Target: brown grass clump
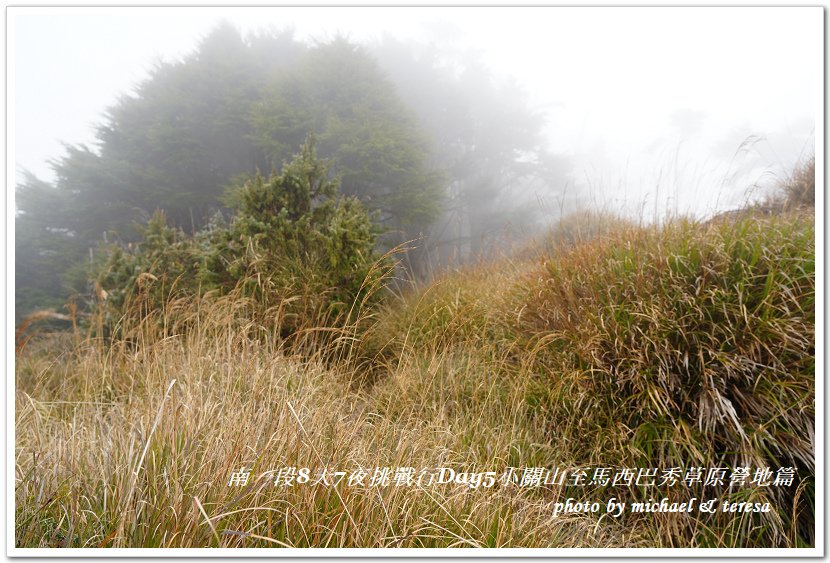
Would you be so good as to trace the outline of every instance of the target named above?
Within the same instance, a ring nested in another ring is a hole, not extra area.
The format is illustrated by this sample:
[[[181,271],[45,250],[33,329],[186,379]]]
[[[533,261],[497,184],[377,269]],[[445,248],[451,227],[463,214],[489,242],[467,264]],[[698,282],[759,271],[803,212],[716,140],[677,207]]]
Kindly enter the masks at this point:
[[[723,518],[713,533],[701,533],[700,521],[664,522],[678,543],[781,546],[813,542],[814,509],[810,498],[815,465],[815,316],[814,233],[812,223],[799,217],[777,217],[700,227],[692,223],[677,222],[664,229],[640,229],[625,231],[615,240],[583,245],[546,263],[526,279],[519,292],[524,331],[530,338],[534,368],[547,374],[546,407],[551,435],[577,464],[661,467],[796,467],[802,480],[799,493],[773,497],[777,512],[766,518]],[[710,491],[688,490],[692,496],[739,494],[729,490]],[[762,494],[775,495],[777,488]]]
[[[791,175],[782,184],[780,188],[783,194],[785,210],[815,208],[815,157],[811,156],[801,164],[795,168]]]

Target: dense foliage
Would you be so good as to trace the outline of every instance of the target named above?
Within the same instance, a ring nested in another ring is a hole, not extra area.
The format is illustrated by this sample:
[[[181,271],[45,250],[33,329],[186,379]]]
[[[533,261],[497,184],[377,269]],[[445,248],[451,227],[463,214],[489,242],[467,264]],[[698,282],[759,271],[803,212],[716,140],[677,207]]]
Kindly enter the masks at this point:
[[[280,314],[270,317],[284,335],[304,324],[322,323],[341,318],[358,299],[363,299],[372,286],[373,266],[378,258],[374,251],[376,232],[369,214],[356,198],[340,196],[338,180],[330,175],[330,164],[316,156],[313,140],[309,139],[290,163],[266,180],[260,174],[238,189],[239,209],[229,225],[219,216],[206,227],[191,236],[169,225],[165,213],[157,212],[144,228],[142,242],[125,249],[116,245],[98,279],[109,325],[115,325],[169,307],[170,302],[183,297],[189,299],[212,292],[224,295],[235,291],[238,296],[251,298],[262,318],[277,309]]]
[[[383,231],[377,246],[384,251],[408,240],[418,240],[418,249],[405,255],[408,272],[422,278],[445,266],[478,257],[497,246],[508,230],[527,228],[539,194],[564,187],[564,163],[544,149],[544,121],[516,85],[494,77],[479,60],[465,52],[438,53],[421,45],[390,40],[361,47],[343,38],[313,43],[298,42],[290,31],[257,33],[244,36],[228,22],[214,28],[191,54],[179,60],[156,63],[148,77],[104,112],[93,146],[71,145],[51,163],[56,175],[54,186],[26,173],[17,188],[16,245],[16,313],[18,320],[34,309],[60,308],[73,293],[85,299],[93,295],[90,277],[103,258],[100,248],[116,240],[125,245],[141,241],[141,229],[158,209],[163,209],[170,227],[191,234],[205,228],[218,211],[226,215],[238,202],[232,187],[287,161],[309,132],[316,134],[319,155],[330,159],[344,194],[359,198]]]
[[[311,46],[295,41],[290,33],[268,33],[243,38],[235,28],[224,23],[212,31],[191,55],[182,60],[157,64],[148,78],[106,111],[104,122],[97,127],[96,147],[67,146],[66,153],[52,163],[57,177],[53,186],[27,174],[17,191],[16,307],[18,318],[35,308],[59,307],[71,293],[89,294],[90,252],[96,265],[100,246],[115,240],[125,244],[139,242],[143,226],[160,207],[172,227],[192,234],[205,226],[218,210],[227,212],[234,203],[227,190],[242,178],[251,179],[257,171],[281,167],[310,132],[318,135],[320,155],[332,159],[333,171],[341,177],[344,194],[358,197],[390,233],[390,245],[429,224],[439,213],[443,192],[441,177],[428,163],[429,143],[368,52],[341,39]]]
[[[428,168],[429,144],[418,132],[414,118],[400,100],[392,83],[387,80],[376,62],[361,48],[341,38],[307,51],[294,68],[270,85],[267,96],[252,108],[253,141],[271,161],[279,161],[311,131],[319,132],[320,154],[334,158],[341,176],[343,192],[358,197],[371,209],[379,211],[379,218],[387,227],[406,232],[429,225],[440,211],[442,190],[439,175]]]

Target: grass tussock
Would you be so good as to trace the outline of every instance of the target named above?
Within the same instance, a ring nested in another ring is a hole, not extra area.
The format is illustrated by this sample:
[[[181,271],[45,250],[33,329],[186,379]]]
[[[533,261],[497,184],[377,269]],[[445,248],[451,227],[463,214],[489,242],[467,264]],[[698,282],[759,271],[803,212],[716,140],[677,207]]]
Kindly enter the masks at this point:
[[[721,531],[702,535],[697,521],[679,527],[676,519],[662,523],[681,546],[694,542],[734,545],[736,541],[768,546],[801,545],[813,542],[813,501],[815,398],[815,312],[814,231],[811,221],[796,215],[702,227],[680,221],[661,229],[639,229],[621,233],[617,240],[584,245],[543,264],[527,279],[518,296],[534,368],[545,375],[544,403],[551,435],[577,464],[634,466],[795,467],[804,479],[797,495],[768,488],[777,513],[764,518],[739,521],[728,515],[712,526]],[[742,493],[722,488],[714,493],[722,498],[739,498]],[[683,495],[702,496],[708,492],[691,486]]]
[[[789,210],[800,209],[814,209],[815,205],[815,155],[808,158],[794,169],[790,176],[783,181],[780,186],[780,191],[783,195],[784,207]]]
[[[79,332],[33,338],[17,358],[15,405],[15,544],[20,547],[791,547],[814,545],[815,399],[815,244],[812,218],[800,212],[704,224],[678,220],[660,227],[600,226],[577,238],[562,235],[529,255],[448,275],[381,307],[357,307],[346,321],[303,325],[288,339],[278,329],[285,307],[263,312],[241,294],[206,295],[196,300],[170,296],[164,308],[132,317],[112,341]],[[744,466],[796,467],[798,477],[792,488],[735,488],[692,485],[650,489],[556,484],[523,488],[508,483],[481,490],[458,484],[372,487],[360,484],[274,486],[275,472],[286,467],[355,471],[379,467],[452,468],[457,471],[503,471],[511,467],[732,467]],[[601,513],[552,516],[554,504],[570,497],[604,501],[613,496],[629,501],[666,497],[680,501],[703,496],[771,503],[773,511],[760,514],[628,514],[617,520]],[[252,471],[245,487],[226,486],[231,473],[244,465]]]

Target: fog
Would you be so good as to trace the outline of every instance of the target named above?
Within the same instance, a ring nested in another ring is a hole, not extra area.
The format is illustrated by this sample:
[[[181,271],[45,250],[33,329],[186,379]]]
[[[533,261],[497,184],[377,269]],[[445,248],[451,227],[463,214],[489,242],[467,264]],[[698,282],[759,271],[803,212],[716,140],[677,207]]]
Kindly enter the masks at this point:
[[[716,8],[250,8],[231,9],[181,8],[33,9],[11,10],[13,58],[14,163],[48,181],[54,178],[47,162],[62,153],[62,143],[91,143],[103,110],[145,77],[155,60],[175,60],[187,54],[222,17],[244,31],[292,26],[298,38],[323,40],[342,33],[354,42],[369,43],[387,35],[434,46],[440,51],[474,53],[498,76],[513,77],[527,92],[531,106],[545,113],[547,141],[553,151],[571,160],[568,189],[608,207],[707,214],[742,203],[752,185],[782,174],[799,158],[812,151],[817,114],[822,102],[822,9]]]
[[[32,289],[31,304],[83,289],[88,280],[79,264],[104,242],[137,240],[136,223],[146,222],[155,207],[164,207],[173,225],[192,233],[204,227],[212,215],[228,212],[223,193],[238,175],[280,166],[300,144],[307,128],[323,131],[321,151],[337,163],[344,194],[359,197],[387,231],[382,242],[387,248],[412,238],[423,241],[410,266],[417,274],[465,261],[554,225],[565,214],[584,207],[650,222],[677,215],[705,218],[763,196],[795,166],[812,154],[823,133],[823,10],[819,8],[528,8],[329,7],[325,8],[9,8],[9,161],[15,167],[17,277]]]

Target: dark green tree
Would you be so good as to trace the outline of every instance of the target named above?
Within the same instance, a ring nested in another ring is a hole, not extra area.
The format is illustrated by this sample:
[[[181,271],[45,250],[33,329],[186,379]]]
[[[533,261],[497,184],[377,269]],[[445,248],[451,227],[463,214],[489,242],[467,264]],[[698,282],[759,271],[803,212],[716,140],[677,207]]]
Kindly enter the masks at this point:
[[[341,178],[343,192],[357,197],[368,207],[379,212],[379,220],[391,230],[410,234],[431,224],[440,211],[444,189],[441,176],[429,164],[430,146],[419,130],[414,116],[400,100],[393,84],[387,80],[375,61],[363,48],[340,38],[318,45],[305,53],[294,70],[288,76],[280,76],[272,86],[271,93],[255,106],[252,117],[255,143],[277,163],[284,158],[287,150],[311,131],[317,134],[322,155],[333,159],[335,170]]]
[[[188,231],[198,228],[220,205],[224,189],[234,175],[245,172],[250,173],[266,163],[249,139],[252,132],[247,117],[251,107],[261,99],[265,85],[273,74],[292,62],[298,48],[290,34],[272,37],[269,41],[256,37],[246,42],[235,28],[224,22],[203,39],[196,51],[182,61],[157,65],[150,78],[138,86],[134,96],[125,96],[106,113],[106,122],[98,129],[102,164],[107,168],[119,164],[126,175],[123,186],[110,196],[120,202],[133,198],[142,209],[150,212],[158,206],[164,207],[170,221]],[[274,59],[265,58],[261,41],[274,51]]]
[[[241,177],[252,178],[256,171],[282,166],[309,132],[317,132],[321,154],[334,157],[334,170],[342,179],[344,193],[360,198],[388,231],[414,230],[436,216],[442,187],[428,165],[428,147],[392,87],[365,52],[343,40],[310,48],[294,40],[291,32],[268,32],[243,37],[227,23],[218,26],[183,60],[156,64],[147,79],[105,112],[94,147],[68,146],[64,155],[53,162],[57,180],[52,188],[28,175],[18,190],[18,278],[16,299],[18,314],[47,303],[61,303],[71,292],[84,292],[91,248],[96,259],[99,245],[116,239],[126,244],[142,238],[137,225],[146,223],[156,209],[163,209],[170,226],[191,233],[199,231],[218,210],[228,211],[227,190]]]
[[[60,311],[66,301],[66,296],[74,292],[85,290],[89,272],[89,261],[86,248],[75,244],[77,223],[67,224],[61,213],[69,204],[69,194],[57,190],[49,184],[39,180],[30,173],[24,173],[25,190],[18,190],[16,199],[18,207],[34,211],[18,212],[15,218],[15,281],[16,289],[15,314],[17,323],[27,314],[35,310],[48,308]]]

